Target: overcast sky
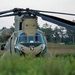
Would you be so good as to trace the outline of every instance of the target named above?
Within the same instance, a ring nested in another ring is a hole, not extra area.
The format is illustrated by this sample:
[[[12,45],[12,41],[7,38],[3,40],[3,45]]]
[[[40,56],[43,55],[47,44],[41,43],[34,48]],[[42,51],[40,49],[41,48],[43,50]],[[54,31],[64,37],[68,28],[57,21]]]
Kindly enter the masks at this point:
[[[0,11],[3,11],[15,8],[15,7],[20,8],[28,8],[41,10],[54,11],[61,12],[74,13],[75,15],[75,0],[0,0]],[[14,17],[8,17],[10,18],[6,17],[8,18],[0,18],[0,29],[3,27],[8,27],[8,28],[13,25],[14,21]],[[56,16],[67,18],[65,19],[74,20],[75,18],[75,17],[73,17],[69,16],[71,17],[67,16],[58,15]],[[44,22],[41,20],[40,19],[39,24],[43,24]]]

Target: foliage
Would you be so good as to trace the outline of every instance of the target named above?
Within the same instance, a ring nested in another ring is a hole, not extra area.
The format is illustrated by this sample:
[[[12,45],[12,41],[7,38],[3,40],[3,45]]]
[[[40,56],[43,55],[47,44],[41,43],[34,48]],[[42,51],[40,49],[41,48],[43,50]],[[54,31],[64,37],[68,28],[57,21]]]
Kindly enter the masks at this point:
[[[75,31],[68,29],[65,28],[61,26],[59,27],[56,26],[54,29],[50,26],[52,25],[50,25],[46,23],[46,25],[45,23],[41,29],[45,32],[47,39],[48,42],[57,43],[61,43],[70,44],[74,44],[75,42]]]
[[[52,58],[44,58],[40,57],[36,58],[28,56],[26,57],[21,57],[14,55],[15,56],[6,57],[3,59],[1,59],[0,64],[0,75],[75,75],[75,58],[71,56],[64,58],[65,57],[60,57],[56,58],[55,56]]]

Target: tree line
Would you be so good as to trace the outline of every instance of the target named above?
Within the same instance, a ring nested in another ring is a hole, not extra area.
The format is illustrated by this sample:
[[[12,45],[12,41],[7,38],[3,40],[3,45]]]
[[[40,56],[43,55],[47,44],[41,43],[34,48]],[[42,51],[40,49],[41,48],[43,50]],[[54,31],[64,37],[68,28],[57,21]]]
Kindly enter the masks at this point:
[[[45,23],[41,29],[43,32],[44,30],[47,40],[47,42],[56,43],[70,44],[75,44],[75,31],[68,29],[67,29],[64,27],[59,26],[61,27],[56,26],[53,30],[52,26],[46,23],[46,25]]]

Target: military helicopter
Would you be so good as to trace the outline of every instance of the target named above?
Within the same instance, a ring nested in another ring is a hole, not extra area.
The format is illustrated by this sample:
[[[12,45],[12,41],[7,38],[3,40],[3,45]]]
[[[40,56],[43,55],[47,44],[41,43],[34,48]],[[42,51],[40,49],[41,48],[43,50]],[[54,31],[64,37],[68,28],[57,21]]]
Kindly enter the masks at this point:
[[[75,16],[75,14],[66,13],[56,12],[47,11],[35,10],[27,8],[26,9],[18,8],[14,8],[14,9],[6,11],[4,11],[0,12],[0,18],[4,17],[15,16],[15,25],[14,23],[15,27],[15,31],[8,40],[4,48],[5,48],[6,51],[7,49],[7,56],[8,54],[8,53],[12,55],[12,54],[17,53],[21,54],[19,55],[25,55],[23,56],[28,55],[32,54],[30,55],[34,56],[38,56],[42,55],[44,57],[51,57],[52,55],[50,51],[48,50],[47,49],[47,42],[45,36],[43,32],[37,29],[37,25],[38,25],[37,21],[37,17],[41,17],[43,20],[57,24],[61,26],[63,26],[70,29],[75,30],[75,23],[68,20],[67,20],[57,17],[51,15],[43,14],[46,13],[50,13],[59,14],[68,15]],[[6,14],[9,13],[11,14]]]

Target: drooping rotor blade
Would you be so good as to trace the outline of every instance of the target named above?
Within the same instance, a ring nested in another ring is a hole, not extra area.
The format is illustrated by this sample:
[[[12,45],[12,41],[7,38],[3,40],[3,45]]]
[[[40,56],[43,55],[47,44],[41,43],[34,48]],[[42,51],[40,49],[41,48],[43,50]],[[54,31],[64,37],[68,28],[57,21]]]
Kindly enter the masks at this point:
[[[11,10],[7,10],[9,11],[4,11],[0,12],[0,15],[7,13],[9,13],[13,11]]]
[[[47,21],[50,22],[54,23],[60,26],[63,26],[69,29],[75,30],[75,23],[71,21],[66,20],[61,18],[49,15],[38,13],[37,15],[41,17],[42,19]]]
[[[0,14],[1,15],[12,12],[24,11],[25,11],[25,9],[19,8],[13,8],[15,9],[5,11],[1,11]]]
[[[4,17],[8,17],[17,15],[17,13],[12,13],[14,14],[9,14],[0,16],[0,18]]]
[[[10,14],[2,15],[1,14],[0,18],[5,17],[16,16],[16,15],[20,16],[24,14],[26,14],[26,12],[19,12]]]
[[[69,13],[58,12],[48,11],[37,10],[33,10],[39,12],[50,13],[57,14],[68,15],[75,16],[75,14]],[[32,9],[31,8],[31,10],[32,10]]]

